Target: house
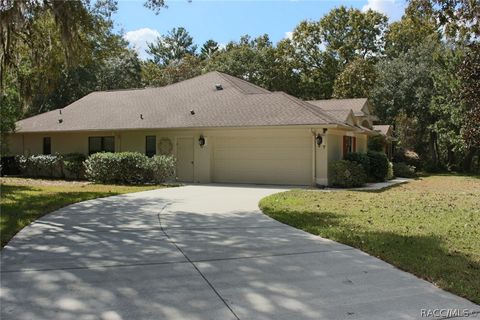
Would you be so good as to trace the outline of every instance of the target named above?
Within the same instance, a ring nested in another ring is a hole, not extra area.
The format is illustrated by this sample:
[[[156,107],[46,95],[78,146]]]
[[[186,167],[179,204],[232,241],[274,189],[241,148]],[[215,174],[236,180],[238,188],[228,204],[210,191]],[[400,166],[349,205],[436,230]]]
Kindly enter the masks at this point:
[[[393,127],[390,125],[374,125],[372,129],[379,133],[385,137],[385,144],[384,151],[389,159],[391,160],[393,156],[393,142],[397,140],[394,135],[393,132]]]
[[[331,102],[305,102],[282,92],[271,92],[243,80],[218,72],[211,72],[188,80],[160,88],[93,92],[66,107],[27,118],[17,122],[17,131],[9,137],[10,153],[17,154],[81,153],[135,151],[151,156],[155,154],[171,154],[177,157],[177,179],[183,182],[196,182],[280,184],[299,185],[328,184],[328,163],[343,157],[346,152],[367,151],[367,136],[378,133],[372,131],[368,116],[356,112],[365,112],[368,105],[365,99],[359,111],[360,102],[352,100],[335,100]],[[318,106],[332,103],[332,109]],[[335,111],[339,105],[344,109]]]

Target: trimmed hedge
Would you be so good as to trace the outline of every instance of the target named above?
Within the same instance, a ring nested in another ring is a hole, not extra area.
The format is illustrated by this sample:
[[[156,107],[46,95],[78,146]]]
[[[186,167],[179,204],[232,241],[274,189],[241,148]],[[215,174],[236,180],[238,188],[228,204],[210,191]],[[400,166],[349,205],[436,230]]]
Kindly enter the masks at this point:
[[[63,155],[58,154],[50,155],[35,155],[23,156],[23,155],[15,157],[15,161],[19,168],[20,172],[23,176],[30,177],[56,178],[79,179],[83,178],[83,162],[86,158],[83,154],[77,153],[73,153],[69,154]]]
[[[71,179],[80,179],[84,177],[84,167],[83,163],[86,159],[86,155],[79,153],[71,153],[63,156],[63,172],[65,177]]]
[[[353,161],[351,162],[356,162],[359,164],[361,164],[367,176],[370,171],[370,160],[367,154],[365,153],[359,153],[355,152],[353,153],[349,153],[346,155],[344,160]]]
[[[416,176],[415,171],[415,167],[407,164],[403,162],[399,162],[397,163],[393,163],[393,169],[395,176],[400,177],[408,178],[412,178]]]
[[[370,151],[367,152],[367,156],[369,157],[370,168],[369,169],[369,177],[373,178],[376,181],[385,181],[388,175],[389,166],[389,162],[387,156],[382,152]]]
[[[379,152],[383,152],[385,148],[386,143],[386,139],[385,136],[381,135],[377,135],[375,136],[369,137],[367,142],[368,148],[368,150]]]
[[[135,152],[123,152],[119,153],[96,153],[92,155],[84,162],[85,174],[88,180],[96,182],[105,183],[135,184],[152,183],[160,183],[174,179],[175,175],[175,159],[171,156],[165,156],[161,155],[150,158],[143,154]]]
[[[364,185],[367,180],[367,176],[361,164],[352,161],[344,160],[339,160],[331,163],[329,172],[330,172],[329,182],[333,186],[349,188],[352,187],[360,187]]]
[[[61,155],[56,154],[54,155],[36,155],[24,156],[22,155],[17,157],[17,161],[20,169],[20,171],[23,176],[32,177],[63,178],[63,160]]]

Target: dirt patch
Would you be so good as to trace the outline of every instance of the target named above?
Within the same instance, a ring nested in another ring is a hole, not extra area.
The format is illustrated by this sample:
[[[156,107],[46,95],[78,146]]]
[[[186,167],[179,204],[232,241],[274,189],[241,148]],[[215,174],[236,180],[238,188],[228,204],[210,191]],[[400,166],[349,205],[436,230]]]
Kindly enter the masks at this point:
[[[44,179],[30,178],[8,177],[2,177],[0,180],[1,184],[24,185],[35,186],[63,186],[61,185],[69,186],[79,186],[91,184],[91,182],[87,181],[79,181],[57,180]]]

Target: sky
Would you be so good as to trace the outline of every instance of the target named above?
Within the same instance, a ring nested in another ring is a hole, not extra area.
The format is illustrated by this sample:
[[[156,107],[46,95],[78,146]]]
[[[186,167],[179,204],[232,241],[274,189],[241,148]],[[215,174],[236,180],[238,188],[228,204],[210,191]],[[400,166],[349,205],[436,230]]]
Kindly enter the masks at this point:
[[[223,46],[231,41],[238,41],[241,36],[247,34],[254,37],[267,33],[271,40],[275,43],[288,36],[299,22],[306,20],[318,20],[332,9],[341,5],[366,10],[370,8],[381,12],[387,15],[390,21],[398,20],[402,16],[407,0],[353,0],[348,1],[318,0],[213,0],[166,0],[167,8],[163,8],[158,15],[143,6],[144,0],[119,0],[117,13],[113,16],[115,23],[115,29],[124,33],[124,37],[139,54],[142,59],[149,57],[145,52],[147,42],[152,42],[159,36],[166,33],[174,27],[184,27],[193,37],[196,44],[200,47],[206,40],[213,39]]]

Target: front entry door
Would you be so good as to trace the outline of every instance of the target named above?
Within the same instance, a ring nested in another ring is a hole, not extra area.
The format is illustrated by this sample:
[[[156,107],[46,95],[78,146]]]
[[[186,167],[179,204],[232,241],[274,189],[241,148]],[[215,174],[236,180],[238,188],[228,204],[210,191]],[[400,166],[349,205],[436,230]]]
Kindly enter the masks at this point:
[[[193,138],[189,137],[190,138],[177,138],[177,159],[176,161],[177,165],[177,180],[180,182],[193,182],[194,178],[194,145]]]

